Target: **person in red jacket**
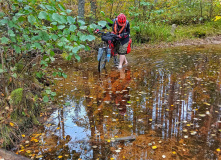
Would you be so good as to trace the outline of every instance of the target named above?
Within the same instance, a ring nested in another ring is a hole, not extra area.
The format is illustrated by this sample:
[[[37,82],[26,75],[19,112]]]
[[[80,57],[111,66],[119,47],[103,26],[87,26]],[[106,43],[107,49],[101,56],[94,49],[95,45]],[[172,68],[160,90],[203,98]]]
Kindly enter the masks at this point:
[[[108,25],[112,27],[113,33],[117,35],[119,39],[119,43],[115,46],[117,51],[120,56],[120,61],[118,67],[120,70],[123,66],[123,64],[127,65],[128,63],[127,59],[126,58],[125,54],[127,54],[127,49],[129,42],[130,30],[130,26],[129,22],[126,18],[126,16],[122,13],[116,17],[116,18],[112,20],[114,22],[112,23],[108,23]],[[105,26],[101,29],[105,29],[107,27]],[[97,31],[99,31],[98,29]]]

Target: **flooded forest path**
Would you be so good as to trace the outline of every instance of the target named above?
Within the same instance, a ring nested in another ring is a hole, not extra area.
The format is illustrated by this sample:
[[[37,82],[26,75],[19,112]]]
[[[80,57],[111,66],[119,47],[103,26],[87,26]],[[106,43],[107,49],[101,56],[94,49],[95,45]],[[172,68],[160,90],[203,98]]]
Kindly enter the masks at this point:
[[[33,159],[71,159],[114,159],[118,160],[125,159],[141,160],[150,159],[220,159],[221,139],[221,72],[221,49],[220,45],[204,45],[202,46],[186,46],[175,48],[171,48],[154,51],[145,49],[133,51],[127,56],[129,65],[120,70],[113,67],[112,61],[108,63],[107,68],[104,72],[100,73],[97,70],[97,63],[95,55],[85,59],[78,63],[67,62],[58,60],[51,68],[62,68],[68,76],[66,79],[56,78],[53,88],[57,93],[55,101],[63,106],[54,111],[41,128],[22,144],[17,153]]]

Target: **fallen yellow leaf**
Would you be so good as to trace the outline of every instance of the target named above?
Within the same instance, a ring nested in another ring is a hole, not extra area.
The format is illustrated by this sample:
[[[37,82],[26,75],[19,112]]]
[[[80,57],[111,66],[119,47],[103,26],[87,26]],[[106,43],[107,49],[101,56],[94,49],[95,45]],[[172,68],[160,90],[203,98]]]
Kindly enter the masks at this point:
[[[23,137],[25,137],[24,133],[22,136]]]
[[[31,153],[31,150],[28,150],[25,152],[30,153]]]
[[[219,152],[220,152],[220,148],[217,148],[216,151]]]
[[[171,153],[176,154],[176,152],[174,151]]]
[[[157,149],[157,146],[152,146],[152,149]]]
[[[59,155],[61,156],[58,156],[58,158],[62,158],[64,156]]]
[[[10,122],[10,126],[12,126],[13,128],[14,124],[15,123]]]

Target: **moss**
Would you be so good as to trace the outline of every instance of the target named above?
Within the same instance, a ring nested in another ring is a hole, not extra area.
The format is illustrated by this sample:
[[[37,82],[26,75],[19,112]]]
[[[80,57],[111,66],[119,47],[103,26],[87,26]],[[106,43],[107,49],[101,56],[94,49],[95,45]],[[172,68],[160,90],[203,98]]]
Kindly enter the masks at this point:
[[[18,88],[14,90],[11,92],[11,100],[12,104],[17,105],[21,103],[23,95],[23,88]]]
[[[17,70],[18,73],[21,73],[22,69],[23,71],[24,65],[23,64],[19,62],[20,63],[16,63],[15,66]]]

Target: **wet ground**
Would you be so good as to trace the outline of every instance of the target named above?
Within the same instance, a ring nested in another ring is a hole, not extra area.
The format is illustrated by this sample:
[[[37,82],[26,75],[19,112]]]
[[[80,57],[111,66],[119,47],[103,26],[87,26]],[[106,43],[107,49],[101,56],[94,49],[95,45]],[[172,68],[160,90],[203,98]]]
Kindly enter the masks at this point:
[[[67,79],[56,78],[54,88],[57,93],[56,102],[62,104],[62,107],[54,111],[45,124],[34,134],[23,142],[18,153],[34,159],[71,159],[108,159],[117,160],[126,159],[137,160],[180,159],[220,159],[221,141],[221,63],[221,48],[217,45],[207,45],[209,46],[185,47],[161,50],[161,51],[138,50],[127,56],[130,65],[125,67],[121,70],[112,67],[112,62],[109,63],[106,70],[100,74],[97,70],[97,64],[96,57],[92,56],[79,63],[67,63],[63,61],[57,61],[54,67],[63,69],[68,75]]]

